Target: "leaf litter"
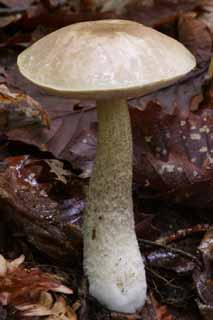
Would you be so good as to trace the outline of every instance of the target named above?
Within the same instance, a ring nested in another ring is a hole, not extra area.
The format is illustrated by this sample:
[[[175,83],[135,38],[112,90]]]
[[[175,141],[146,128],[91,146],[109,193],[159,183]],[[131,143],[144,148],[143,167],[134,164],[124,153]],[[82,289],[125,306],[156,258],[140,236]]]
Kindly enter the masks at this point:
[[[119,10],[111,6],[109,11],[96,6],[96,2],[78,1],[6,1],[0,0],[0,39],[2,50],[0,56],[1,112],[0,183],[0,198],[2,213],[1,230],[5,230],[0,241],[1,251],[10,256],[17,256],[17,245],[21,246],[18,251],[26,251],[35,264],[48,263],[62,267],[69,265],[78,284],[72,301],[48,292],[42,293],[36,305],[29,300],[14,314],[14,305],[3,306],[0,313],[3,319],[23,319],[23,313],[30,319],[38,319],[43,312],[49,320],[124,319],[164,320],[194,320],[201,319],[201,315],[208,320],[212,317],[211,276],[212,267],[211,234],[209,230],[202,241],[201,236],[207,229],[192,228],[195,224],[212,225],[212,189],[212,84],[210,64],[212,52],[211,16],[211,1],[183,1],[159,0],[146,3],[131,2],[127,6],[128,10]],[[166,243],[164,249],[150,244],[143,247],[150,290],[146,305],[141,314],[130,316],[107,312],[88,296],[86,286],[81,289],[82,271],[81,259],[82,255],[81,222],[86,191],[95,155],[98,124],[96,118],[95,105],[89,101],[82,102],[50,96],[26,81],[18,72],[16,65],[16,57],[20,50],[56,28],[75,22],[100,18],[123,17],[145,23],[180,40],[193,52],[197,60],[197,68],[183,80],[169,87],[142,98],[133,99],[129,101],[134,143],[134,198],[137,234],[140,239],[150,239],[158,244],[158,239],[168,238],[170,233],[180,230],[187,236],[183,239],[171,236],[173,243]],[[12,244],[8,245],[8,231],[12,240]],[[2,256],[2,269],[4,274],[5,263]],[[197,265],[190,257],[194,257],[199,261]],[[195,230],[190,235],[189,228]],[[206,286],[209,294],[204,294]],[[200,248],[201,256],[196,250]]]

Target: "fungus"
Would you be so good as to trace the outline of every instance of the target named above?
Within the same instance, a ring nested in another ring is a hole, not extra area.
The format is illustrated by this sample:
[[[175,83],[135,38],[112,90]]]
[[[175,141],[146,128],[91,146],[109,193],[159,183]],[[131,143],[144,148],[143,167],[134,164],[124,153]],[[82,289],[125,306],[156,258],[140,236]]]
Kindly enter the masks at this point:
[[[65,27],[46,36],[21,53],[18,58],[18,65],[21,73],[35,84],[56,94],[78,99],[96,99],[98,118],[98,138],[97,153],[88,192],[86,209],[84,213],[83,233],[84,243],[84,270],[88,278],[90,294],[111,310],[127,313],[132,313],[143,306],[145,301],[147,288],[144,267],[135,232],[132,195],[132,139],[129,115],[126,99],[130,97],[140,96],[171,84],[194,68],[195,60],[191,53],[181,44],[175,40],[152,29],[132,21],[120,20],[105,20],[101,21],[85,22]]]

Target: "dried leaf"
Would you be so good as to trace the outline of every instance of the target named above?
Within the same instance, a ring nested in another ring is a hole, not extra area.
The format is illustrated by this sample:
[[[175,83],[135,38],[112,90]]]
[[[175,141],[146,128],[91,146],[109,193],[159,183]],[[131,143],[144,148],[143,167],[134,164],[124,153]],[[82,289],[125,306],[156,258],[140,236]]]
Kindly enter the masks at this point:
[[[24,311],[28,309],[27,305],[39,303],[39,298],[42,292],[52,291],[53,292],[61,292],[65,294],[71,294],[74,292],[67,287],[62,285],[61,282],[62,278],[57,276],[53,274],[47,273],[36,267],[27,268],[23,266],[24,256],[21,256],[15,260],[10,262],[5,259],[2,255],[0,260],[4,259],[4,263],[6,263],[6,271],[0,277],[0,301],[2,305],[13,305],[16,309]]]
[[[207,232],[202,241],[199,247],[199,249],[201,252],[203,259],[204,266],[203,270],[194,270],[193,276],[197,290],[199,298],[197,300],[198,307],[202,315],[205,320],[211,320],[213,315],[213,280],[212,276],[213,272],[213,228],[210,228]]]
[[[44,318],[47,320],[77,320],[77,316],[75,312],[72,308],[72,307],[68,305],[63,297],[61,297],[57,298],[56,302],[51,301],[51,304],[50,301],[51,297],[48,297],[49,301],[49,303],[47,306],[47,296],[44,302],[44,296],[48,293],[43,293],[40,298],[40,299],[37,304],[32,305],[28,304],[20,306],[16,308],[21,311],[23,316],[25,317],[29,317],[36,316],[40,317],[49,316]]]
[[[194,274],[194,278],[199,297],[201,301],[201,304],[205,304],[211,311],[212,313],[213,307],[213,281],[212,277],[213,269],[213,228],[210,228],[207,232],[199,247],[199,249],[201,252],[203,258],[204,268],[203,270],[196,270]]]
[[[63,169],[64,165],[63,163],[57,160],[46,160],[46,161],[50,168],[51,169],[50,172],[54,173],[56,175],[56,179],[59,181],[63,182],[65,185],[67,182],[65,176],[69,176],[72,174],[67,170],[65,170]]]
[[[0,174],[0,196],[1,206],[7,220],[11,221],[25,233],[29,241],[41,250],[54,259],[60,261],[67,259],[72,263],[72,259],[75,265],[81,261],[82,243],[81,232],[79,226],[79,214],[82,209],[82,205],[79,205],[83,200],[80,190],[80,185],[77,178],[72,177],[68,187],[69,191],[67,194],[69,201],[64,203],[64,208],[55,200],[51,199],[48,194],[55,188],[58,194],[59,183],[55,179],[55,175],[50,172],[51,170],[46,161],[38,160],[33,160],[26,156],[15,157],[7,158],[7,167]],[[62,197],[61,202],[63,203],[66,190],[62,189],[61,195]]]
[[[90,124],[96,121],[96,115],[94,107],[95,106],[88,103],[84,103],[79,107],[76,100],[51,96],[45,94],[37,88],[33,86],[19,74],[15,66],[15,71],[11,70],[12,74],[10,81],[26,88],[27,89],[29,88],[30,95],[36,96],[37,100],[41,102],[45,109],[48,113],[50,118],[51,126],[50,130],[44,129],[20,130],[21,129],[11,130],[7,133],[9,138],[18,140],[26,143],[33,144],[44,150],[48,150],[54,154],[57,158],[70,160],[70,149],[79,133],[79,130],[86,130],[90,128]]]
[[[198,206],[212,206],[211,188],[212,172],[212,157],[211,136],[213,131],[212,114],[212,110],[206,109],[195,114],[191,113],[188,118],[182,118],[177,115],[165,115],[159,106],[155,105],[144,111],[137,109],[131,109],[133,128],[133,136],[135,148],[134,157],[134,162],[135,182],[142,185],[144,192],[147,196],[151,196],[163,198]]]
[[[179,19],[178,29],[179,39],[195,56],[197,61],[197,66],[195,70],[188,75],[185,79],[178,82],[174,85],[157,91],[144,97],[137,98],[130,101],[131,105],[142,108],[142,109],[149,108],[149,105],[154,103],[159,105],[162,107],[163,111],[169,114],[173,114],[178,111],[181,116],[187,116],[190,110],[195,110],[199,109],[200,104],[203,100],[203,86],[208,76],[209,65],[212,53],[212,38],[210,32],[205,24],[193,18],[184,16]]]
[[[208,69],[210,61],[212,50],[212,39],[211,34],[208,29],[206,25],[198,20],[191,17],[186,16],[182,16],[179,20],[178,25],[179,41],[181,41],[185,46],[189,48],[196,58],[197,64],[197,71],[200,71],[204,69]]]
[[[125,17],[126,18],[140,22],[152,27],[157,27],[157,28],[166,26],[167,28],[169,23],[175,23],[176,21],[181,15],[192,12],[194,9],[195,11],[198,6],[202,6],[202,0],[180,0],[176,1],[172,0],[162,0],[152,1],[146,0],[148,1],[139,1],[131,3],[130,4],[127,9]]]
[[[212,0],[203,0],[202,3],[202,7],[201,11],[198,16],[198,19],[202,20],[203,22],[207,24],[213,34],[213,5]]]
[[[0,85],[0,129],[3,131],[10,130],[14,128],[33,127],[49,127],[49,120],[48,115],[39,104],[35,100],[28,96],[20,93],[13,93],[4,85]]]
[[[161,305],[157,302],[152,293],[150,293],[147,298],[147,302],[145,306],[142,310],[142,312],[141,314],[144,320],[174,320],[173,316],[170,314],[166,305]]]

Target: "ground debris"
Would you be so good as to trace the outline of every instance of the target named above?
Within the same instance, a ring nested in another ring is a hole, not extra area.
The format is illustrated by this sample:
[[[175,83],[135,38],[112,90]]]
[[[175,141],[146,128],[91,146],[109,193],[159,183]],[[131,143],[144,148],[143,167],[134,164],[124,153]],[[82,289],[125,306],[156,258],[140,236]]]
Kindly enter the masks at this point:
[[[194,271],[194,279],[195,283],[198,293],[199,297],[197,300],[198,307],[205,320],[211,320],[213,315],[213,277],[212,273],[213,269],[213,228],[210,228],[206,233],[199,247],[199,249],[202,255],[204,267],[203,270],[198,270],[200,269]]]
[[[9,90],[3,83],[0,87],[0,130],[5,132],[6,131],[17,128],[34,127],[34,128],[39,127],[49,127],[49,118],[47,112],[43,109],[39,103],[29,96],[21,93],[14,93]]]
[[[59,256],[62,262],[63,259],[74,260],[77,267],[77,260],[80,263],[82,243],[81,232],[79,228],[79,214],[82,209],[82,196],[80,190],[74,191],[77,185],[72,189],[74,193],[72,198],[71,193],[67,200],[62,197],[61,203],[53,199],[49,196],[49,192],[55,189],[59,195],[58,188],[61,184],[62,195],[67,193],[63,187],[64,183],[56,180],[55,173],[51,173],[51,168],[45,160],[31,159],[27,156],[19,156],[15,157],[10,157],[4,160],[8,167],[0,173],[0,201],[5,213],[4,217],[10,224],[14,224],[16,230],[19,230],[26,235],[29,241],[40,250],[60,263]],[[75,184],[75,178],[72,177],[68,188]]]
[[[72,264],[76,267],[74,278],[82,280],[82,248],[81,225],[82,214],[85,204],[85,195],[95,156],[98,125],[94,103],[90,101],[80,101],[48,95],[21,76],[16,65],[16,59],[21,50],[55,29],[80,21],[110,18],[121,18],[134,20],[156,28],[182,42],[196,56],[197,68],[186,77],[174,85],[141,98],[129,100],[134,142],[134,200],[137,236],[143,240],[140,244],[145,257],[149,292],[146,306],[136,315],[126,315],[110,312],[89,296],[87,285],[79,301],[74,295],[69,295],[69,302],[64,295],[43,291],[36,301],[19,305],[19,309],[14,305],[0,306],[0,320],[37,320],[41,318],[51,320],[124,320],[201,320],[201,313],[205,320],[212,320],[212,258],[210,225],[212,225],[213,187],[213,115],[212,111],[213,99],[212,71],[210,65],[212,53],[212,0],[146,0],[142,1],[86,0],[81,1],[65,0],[0,0],[0,128],[3,133],[0,137],[0,199],[1,209],[0,232],[0,251],[16,264],[24,258],[13,260],[23,252],[32,265],[22,267],[29,271],[24,280],[28,281],[32,270],[40,270],[36,263],[53,263],[70,269]],[[0,256],[0,276],[8,272],[5,258]],[[207,231],[206,236],[198,247],[202,233]],[[38,283],[31,278],[30,286]],[[3,294],[2,302],[8,298]]]
[[[39,267],[28,267],[23,264],[25,257],[22,255],[16,259],[11,261],[7,260],[0,254],[0,263],[1,267],[0,272],[0,303],[7,310],[7,306],[13,306],[18,314],[24,318],[30,316],[45,316],[56,315],[56,318],[46,318],[49,319],[67,319],[65,320],[71,319],[76,320],[75,314],[71,307],[66,304],[65,300],[61,295],[55,296],[55,303],[53,293],[55,292],[69,295],[73,293],[71,289],[62,284],[63,278],[60,276],[42,271]],[[65,313],[69,313],[71,316],[71,310],[72,312],[73,318],[65,318]],[[64,318],[59,316],[64,314]]]

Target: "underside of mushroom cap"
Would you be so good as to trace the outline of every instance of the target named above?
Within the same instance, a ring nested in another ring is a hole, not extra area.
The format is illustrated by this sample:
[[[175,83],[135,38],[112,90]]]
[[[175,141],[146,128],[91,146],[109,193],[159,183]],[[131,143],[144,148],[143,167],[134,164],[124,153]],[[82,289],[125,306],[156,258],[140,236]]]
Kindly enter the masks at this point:
[[[61,95],[79,98],[104,99],[108,97],[126,97],[142,95],[168,85],[172,83],[187,73],[195,67],[195,59],[191,53],[179,42],[153,29],[146,27],[141,24],[132,21],[122,20],[103,20],[101,21],[84,22],[71,25],[58,30],[46,36],[21,53],[18,58],[18,65],[22,74],[31,81],[39,86]]]

